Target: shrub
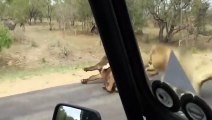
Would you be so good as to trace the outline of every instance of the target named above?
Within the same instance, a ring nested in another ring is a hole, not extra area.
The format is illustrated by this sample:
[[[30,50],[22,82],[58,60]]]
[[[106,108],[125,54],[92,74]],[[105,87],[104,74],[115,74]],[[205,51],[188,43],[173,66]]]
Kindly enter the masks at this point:
[[[13,35],[12,33],[14,43],[28,44],[29,43],[29,39],[28,41],[23,31],[16,29],[18,30],[13,31]]]
[[[1,52],[2,48],[7,47],[5,48],[9,48],[12,43],[12,38],[10,33],[8,29],[9,28],[4,27],[4,25],[0,23],[0,50]]]

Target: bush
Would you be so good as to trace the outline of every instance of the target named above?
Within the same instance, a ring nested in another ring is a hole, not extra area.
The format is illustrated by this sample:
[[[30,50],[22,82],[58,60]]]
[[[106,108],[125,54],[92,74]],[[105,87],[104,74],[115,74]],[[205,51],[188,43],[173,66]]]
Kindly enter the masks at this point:
[[[16,29],[18,30],[13,31],[13,35],[12,33],[13,39],[14,44],[15,43],[28,44],[29,43],[29,39],[28,41],[23,31]]]
[[[9,28],[4,27],[4,25],[0,23],[0,50],[1,52],[2,48],[5,48],[3,47],[9,48],[12,42],[12,38],[10,33],[8,29]]]

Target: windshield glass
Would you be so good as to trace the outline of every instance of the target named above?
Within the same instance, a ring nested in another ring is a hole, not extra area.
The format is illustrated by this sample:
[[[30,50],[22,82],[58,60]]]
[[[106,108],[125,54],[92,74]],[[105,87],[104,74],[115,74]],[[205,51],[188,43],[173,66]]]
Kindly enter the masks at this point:
[[[126,0],[131,20],[140,50],[146,72],[149,78],[150,88],[156,99],[165,107],[174,112],[179,111],[179,107],[186,114],[187,118],[194,119],[198,119],[188,109],[193,108],[203,112],[202,106],[208,106],[206,111],[211,111],[209,107],[212,107],[211,91],[212,79],[212,54],[211,50],[212,46],[212,40],[211,17],[212,13],[211,0]],[[207,104],[200,104],[200,100],[204,100]],[[201,107],[197,109],[196,105],[197,104]],[[197,96],[198,100],[194,97]],[[195,106],[192,106],[194,102]],[[182,105],[179,104],[180,101]],[[212,119],[208,117],[207,119]]]
[[[106,57],[104,57],[105,53],[89,4],[87,0],[0,0],[0,85],[0,109],[0,120],[50,120],[53,114],[54,108],[58,103],[63,103],[76,105],[90,108],[99,111],[103,119],[108,120],[117,120],[126,119],[126,116],[118,94],[111,70]]]

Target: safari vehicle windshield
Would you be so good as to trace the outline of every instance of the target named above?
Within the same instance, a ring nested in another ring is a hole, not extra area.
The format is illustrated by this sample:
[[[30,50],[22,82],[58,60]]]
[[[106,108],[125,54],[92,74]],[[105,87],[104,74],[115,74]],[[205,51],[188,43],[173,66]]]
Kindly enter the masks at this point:
[[[211,120],[211,81],[212,76],[211,45],[211,13],[211,0],[0,0],[0,107],[5,109],[0,109],[0,120],[24,120],[28,119],[33,120],[46,120],[51,119],[56,104],[63,103],[77,105],[93,109],[99,111],[103,120],[120,120],[124,119],[135,120],[140,120],[144,119],[151,120]],[[66,115],[70,119],[79,119],[81,113],[79,109],[71,110],[65,107],[61,107],[59,119]],[[78,112],[75,115],[72,111]],[[67,112],[71,114],[63,114]]]
[[[212,65],[210,58],[210,23],[207,19],[209,15],[211,1],[183,1],[185,0],[177,1],[156,0],[140,1],[136,0],[116,1],[98,2],[94,0],[90,0],[95,19],[100,32],[101,37],[114,75],[121,99],[128,117],[128,119],[138,119],[139,112],[147,116],[148,119],[172,119],[207,120],[212,119],[212,112],[210,106],[210,97],[209,99],[210,88],[205,86],[210,85],[210,83],[212,72],[209,67]],[[132,99],[128,101],[123,98],[128,97]],[[138,52],[137,45],[139,45],[140,53]],[[129,70],[127,74],[125,67]],[[138,57],[142,55],[142,60]],[[145,71],[141,69],[145,66]],[[125,79],[127,81],[121,81],[121,79]],[[159,104],[159,106],[155,105],[152,103]],[[145,86],[149,86],[150,90]],[[133,85],[133,89],[129,88]],[[164,111],[165,115],[161,115]],[[110,52],[114,49],[113,53]],[[129,103],[130,101],[134,103]]]
[[[152,86],[151,86],[153,94],[159,102],[173,112],[181,110],[189,120],[211,119],[211,106],[212,108],[211,99],[212,70],[211,51],[211,22],[210,18],[211,14],[211,0],[160,0],[126,0],[128,10],[133,28],[147,74]],[[159,80],[164,82],[158,82],[154,84],[153,80]],[[169,92],[168,86],[172,88]],[[166,96],[168,92],[170,96]],[[177,96],[173,95],[177,92]],[[181,90],[184,90],[183,95]],[[193,95],[187,95],[191,93]],[[193,111],[195,108],[196,112]]]

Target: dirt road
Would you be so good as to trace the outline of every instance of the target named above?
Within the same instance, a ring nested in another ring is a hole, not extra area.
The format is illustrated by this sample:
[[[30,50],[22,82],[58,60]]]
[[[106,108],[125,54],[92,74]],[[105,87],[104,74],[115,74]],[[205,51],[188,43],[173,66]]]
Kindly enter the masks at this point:
[[[67,79],[66,84],[68,85],[64,85],[41,90],[38,90],[31,92],[5,97],[0,98],[0,108],[5,108],[0,110],[0,120],[38,120],[48,120],[52,119],[52,116],[55,105],[59,103],[66,103],[71,104],[78,105],[91,108],[99,111],[101,115],[103,120],[120,120],[126,119],[126,117],[118,95],[117,93],[111,94],[108,93],[103,90],[101,82],[98,81],[94,84],[83,85],[76,82],[80,81],[73,79],[72,84],[68,79],[69,75],[66,74],[62,75],[57,75],[57,77],[53,74],[48,77],[47,76],[43,76],[44,79],[56,81],[54,79],[64,80]],[[209,84],[205,84],[201,92],[203,98],[212,106],[212,94],[210,90],[212,86],[212,81],[207,83]],[[33,88],[33,83],[31,83],[31,91]],[[20,93],[25,91],[23,89]],[[48,85],[54,85],[53,84]],[[75,74],[78,75],[80,74]],[[40,82],[35,82],[38,83]]]
[[[51,120],[52,118],[53,113],[55,105],[59,103],[66,103],[71,104],[78,105],[91,108],[96,110],[99,111],[102,117],[102,120],[122,120],[126,119],[126,117],[123,108],[121,104],[120,99],[117,93],[111,94],[108,93],[103,90],[101,85],[97,84],[82,85],[80,84],[72,84],[68,85],[41,90],[13,96],[1,98],[0,101],[0,108],[4,108],[0,110],[0,120]]]

